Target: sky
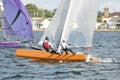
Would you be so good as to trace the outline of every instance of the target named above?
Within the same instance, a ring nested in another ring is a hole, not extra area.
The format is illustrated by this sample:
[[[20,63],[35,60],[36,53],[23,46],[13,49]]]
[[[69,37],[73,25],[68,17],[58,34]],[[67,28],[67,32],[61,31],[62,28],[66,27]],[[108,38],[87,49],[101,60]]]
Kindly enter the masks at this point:
[[[23,3],[25,5],[29,3],[35,4],[38,8],[42,8],[52,10],[58,7],[61,0],[21,0]],[[120,12],[120,0],[98,0],[100,1],[99,4],[100,2],[99,8],[100,6],[99,10],[103,11],[105,7],[108,7],[111,13],[112,12]],[[3,0],[0,0],[1,1]]]
[[[112,12],[120,12],[120,0],[99,0],[100,2],[99,8],[100,6],[99,10],[100,9],[102,12],[105,7],[109,8],[109,11]]]
[[[53,9],[57,8],[61,0],[21,0],[25,5],[29,3],[31,3],[37,5],[38,8],[41,8],[53,10]]]

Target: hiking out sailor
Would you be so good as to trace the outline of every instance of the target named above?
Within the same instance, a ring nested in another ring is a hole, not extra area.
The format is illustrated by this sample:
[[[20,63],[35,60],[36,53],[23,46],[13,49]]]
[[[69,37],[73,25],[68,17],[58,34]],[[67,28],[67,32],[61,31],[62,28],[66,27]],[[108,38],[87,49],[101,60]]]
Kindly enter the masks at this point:
[[[68,50],[69,51],[74,54],[74,52],[69,48],[70,44],[66,43],[65,40],[62,40],[61,46],[62,50],[62,54],[64,50],[64,52],[67,54],[68,54]]]
[[[46,37],[43,43],[43,47],[47,52],[51,52],[53,47],[51,43],[50,41],[49,43],[49,37]]]

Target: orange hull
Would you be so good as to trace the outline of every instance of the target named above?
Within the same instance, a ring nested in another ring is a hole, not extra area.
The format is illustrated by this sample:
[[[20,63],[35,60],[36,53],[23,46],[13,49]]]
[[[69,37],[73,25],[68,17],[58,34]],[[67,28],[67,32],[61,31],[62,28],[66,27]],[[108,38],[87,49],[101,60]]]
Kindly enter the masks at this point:
[[[51,53],[40,50],[36,50],[24,49],[17,49],[16,52],[16,56],[19,57],[28,58],[35,59],[39,59],[52,60],[58,60],[71,61],[86,61],[87,56],[84,54],[74,54],[76,55],[71,54],[65,55],[67,54],[58,55],[60,54]]]

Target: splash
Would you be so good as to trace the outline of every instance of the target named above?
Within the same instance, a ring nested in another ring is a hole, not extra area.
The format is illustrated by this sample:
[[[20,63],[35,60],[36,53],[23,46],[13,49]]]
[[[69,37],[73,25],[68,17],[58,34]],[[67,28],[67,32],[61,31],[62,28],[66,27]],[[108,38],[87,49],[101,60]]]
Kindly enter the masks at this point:
[[[107,62],[110,63],[114,61],[110,58],[105,58],[107,59],[103,59],[103,62]]]

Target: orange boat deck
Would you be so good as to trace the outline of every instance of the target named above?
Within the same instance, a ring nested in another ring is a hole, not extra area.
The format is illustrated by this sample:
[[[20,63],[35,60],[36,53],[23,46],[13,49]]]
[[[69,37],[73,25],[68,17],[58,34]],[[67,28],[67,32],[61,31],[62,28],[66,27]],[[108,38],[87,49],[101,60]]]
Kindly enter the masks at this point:
[[[39,59],[52,60],[58,60],[71,61],[86,61],[87,58],[86,55],[81,53],[82,54],[78,54],[72,55],[74,54],[67,54],[69,55],[64,54],[60,55],[55,53],[50,53],[42,50],[38,50],[24,49],[17,49],[16,52],[16,56],[19,57],[27,58],[34,59]]]

